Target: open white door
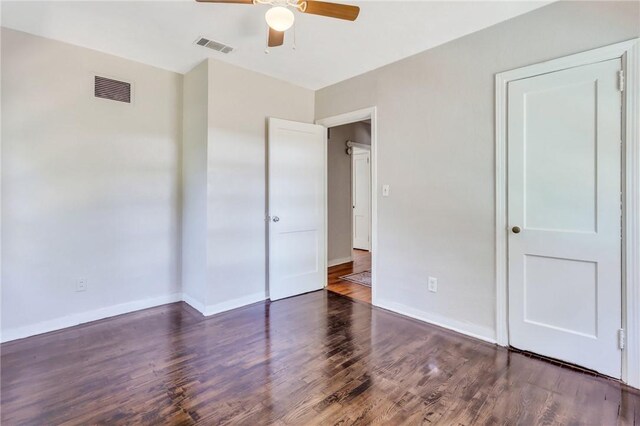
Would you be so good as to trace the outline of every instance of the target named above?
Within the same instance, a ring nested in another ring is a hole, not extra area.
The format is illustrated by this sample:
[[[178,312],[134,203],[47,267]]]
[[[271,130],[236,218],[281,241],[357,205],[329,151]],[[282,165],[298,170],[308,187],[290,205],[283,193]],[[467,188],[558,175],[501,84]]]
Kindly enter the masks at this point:
[[[370,250],[371,216],[371,208],[370,197],[371,191],[370,152],[364,149],[353,148],[352,161],[352,217],[353,249]]]
[[[269,296],[272,301],[324,288],[326,277],[326,251],[325,247],[326,233],[325,213],[326,191],[325,163],[326,153],[326,129],[322,126],[273,118],[269,118],[268,135],[269,269]]]
[[[509,341],[512,346],[583,366],[616,378],[621,378],[621,352],[618,339],[621,320],[621,93],[617,83],[622,61],[617,59],[545,74],[512,82],[508,86],[508,148],[509,292]]]

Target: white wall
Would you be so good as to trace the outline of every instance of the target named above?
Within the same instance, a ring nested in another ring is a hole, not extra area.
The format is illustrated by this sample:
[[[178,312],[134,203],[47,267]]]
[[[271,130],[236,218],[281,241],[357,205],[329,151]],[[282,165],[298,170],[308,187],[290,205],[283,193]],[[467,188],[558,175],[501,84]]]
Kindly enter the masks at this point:
[[[179,197],[182,79],[181,75],[105,54],[2,28],[2,248],[2,336],[4,340],[138,308],[175,300],[179,291]],[[93,98],[93,73],[133,81],[135,100],[131,105]],[[75,280],[80,277],[88,279],[88,291],[75,292]]]
[[[265,130],[267,116],[310,122],[314,119],[314,92],[212,59],[206,64],[206,147],[203,143],[204,70],[198,68],[184,79],[186,132],[182,133],[182,76],[120,58],[2,28],[2,339],[6,339],[178,299],[182,274],[185,291],[201,301],[206,312],[228,309],[265,296]],[[379,199],[377,301],[385,306],[492,340],[495,334],[493,80],[495,73],[639,36],[638,2],[560,2],[330,87],[315,93],[315,118],[321,118],[376,105],[378,109],[378,182],[391,184],[391,197]],[[95,72],[134,81],[135,104],[127,105],[92,98],[92,79]],[[185,240],[190,246],[180,248],[180,164],[185,166],[183,182]],[[426,276],[439,277],[438,294],[426,291]],[[88,292],[74,292],[76,278],[88,279]],[[184,136],[188,142],[181,156],[180,139]]]
[[[212,312],[265,298],[266,282],[266,228],[265,224],[266,208],[266,125],[268,117],[273,117],[312,123],[314,118],[314,92],[267,76],[218,61],[209,59],[209,102],[208,207],[208,262],[209,272],[207,304],[218,308],[208,308]]]
[[[328,216],[328,264],[331,265],[351,258],[352,248],[352,196],[351,157],[346,152],[346,141],[349,140],[367,145],[371,145],[371,124],[363,122],[357,122],[331,128],[329,133],[327,154],[328,162],[327,202]]]
[[[316,119],[376,105],[378,121],[378,184],[391,184],[391,197],[378,199],[377,303],[388,308],[448,326],[491,340],[495,338],[494,171],[494,79],[495,73],[638,37],[639,2],[557,2],[516,18],[316,92]],[[438,293],[428,293],[427,276],[439,278]]]
[[[183,93],[182,185],[182,248],[181,252],[182,288],[186,300],[202,310],[206,304],[207,256],[207,170],[208,138],[208,106],[209,102],[208,89],[208,63],[204,61],[184,76]]]
[[[314,92],[215,60],[206,61],[184,76],[86,49],[2,28],[2,104],[3,110],[2,227],[9,231],[2,234],[2,340],[8,340],[184,298],[207,315],[265,298],[266,283],[265,216],[266,198],[265,141],[267,116],[313,122]],[[130,105],[93,98],[93,73],[134,82],[134,102]],[[88,291],[75,292],[77,278],[87,278]]]

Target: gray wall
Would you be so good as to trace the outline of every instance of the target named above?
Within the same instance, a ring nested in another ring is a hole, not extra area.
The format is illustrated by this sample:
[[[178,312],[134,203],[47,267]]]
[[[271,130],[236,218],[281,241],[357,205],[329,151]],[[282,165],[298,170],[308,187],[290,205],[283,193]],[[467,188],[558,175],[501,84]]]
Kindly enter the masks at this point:
[[[2,28],[2,230],[2,338],[6,340],[144,307],[176,300],[180,289],[180,255],[179,193],[182,89],[182,75],[88,49]],[[133,82],[134,100],[129,104],[94,98],[93,83],[95,73]],[[88,289],[83,292],[75,292],[77,278],[86,278]]]
[[[371,144],[371,127],[369,123],[359,122],[331,128],[328,143],[328,255],[328,263],[331,264],[351,257],[352,229],[351,170],[351,158],[346,152],[346,141],[350,140],[369,145]]]
[[[207,305],[233,307],[265,298],[266,274],[265,222],[266,192],[266,122],[268,117],[273,117],[305,122],[314,122],[314,92],[265,75],[211,59],[209,63],[209,132],[208,177],[208,259],[209,277],[207,295]]]
[[[378,109],[378,184],[391,184],[391,197],[378,199],[378,252],[377,301],[387,307],[457,328],[490,339],[495,338],[494,169],[494,74],[500,72],[638,37],[640,31],[638,2],[557,2],[529,13],[376,70],[323,89],[316,93],[316,119],[376,105]],[[439,278],[438,294],[427,292],[427,275]]]
[[[313,122],[314,92],[264,75],[209,58],[184,76],[183,183],[183,286],[186,301],[207,315],[266,299],[266,242],[265,238],[266,176],[266,126],[268,116],[306,122]]]
[[[639,2],[559,2],[406,59],[316,92],[217,61],[209,61],[205,76],[187,76],[185,104],[186,140],[198,142],[181,157],[183,76],[110,55],[2,28],[2,307],[3,338],[93,319],[87,313],[99,315],[135,309],[169,300],[180,293],[180,168],[184,164],[184,203],[207,217],[185,215],[185,232],[201,236],[194,257],[183,250],[186,282],[206,283],[195,291],[206,305],[233,307],[265,294],[265,122],[267,115],[309,122],[317,119],[374,105],[378,107],[379,150],[378,155],[379,184],[391,184],[391,197],[378,199],[379,224],[377,302],[391,308],[448,325],[490,339],[495,336],[494,205],[494,73],[637,37],[639,33]],[[134,81],[135,101],[131,106],[92,98],[93,72]],[[426,291],[427,275],[439,277],[439,293]],[[87,278],[87,292],[74,292],[76,278]],[[200,114],[206,101],[206,116],[191,117],[190,107]],[[207,100],[200,96],[206,81]],[[199,185],[190,193],[191,178]]]

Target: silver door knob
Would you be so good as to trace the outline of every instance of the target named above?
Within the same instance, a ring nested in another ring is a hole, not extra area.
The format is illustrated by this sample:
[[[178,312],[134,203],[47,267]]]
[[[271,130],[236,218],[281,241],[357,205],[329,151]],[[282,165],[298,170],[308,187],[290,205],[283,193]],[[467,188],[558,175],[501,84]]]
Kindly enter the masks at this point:
[[[272,220],[274,221],[272,222],[279,222],[279,220],[280,220],[278,216],[273,216]]]
[[[521,232],[521,228],[517,226],[515,226],[512,228],[512,232],[516,234],[520,233]]]

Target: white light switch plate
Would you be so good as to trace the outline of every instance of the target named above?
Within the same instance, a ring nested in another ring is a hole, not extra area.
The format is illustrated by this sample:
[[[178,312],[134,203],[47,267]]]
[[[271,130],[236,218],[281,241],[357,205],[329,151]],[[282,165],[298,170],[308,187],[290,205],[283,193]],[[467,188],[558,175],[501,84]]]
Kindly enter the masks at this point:
[[[437,278],[433,277],[428,277],[428,290],[431,292],[437,292],[437,287],[438,285]]]
[[[388,185],[383,185],[382,189],[382,193],[383,197],[388,197],[390,193],[390,185],[386,184]]]

